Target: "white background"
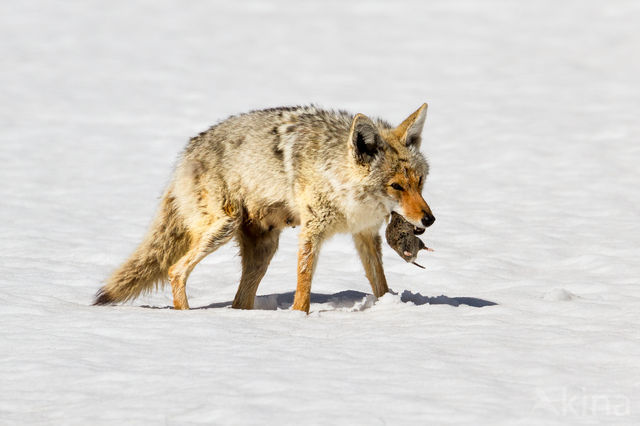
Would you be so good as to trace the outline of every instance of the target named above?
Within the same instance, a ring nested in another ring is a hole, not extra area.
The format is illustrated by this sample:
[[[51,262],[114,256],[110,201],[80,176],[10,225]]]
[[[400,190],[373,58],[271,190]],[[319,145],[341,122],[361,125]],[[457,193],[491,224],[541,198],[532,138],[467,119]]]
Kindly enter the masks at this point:
[[[640,7],[633,1],[589,1],[237,2],[43,1],[2,2],[0,13],[0,424],[459,424],[640,423],[640,240],[639,221]],[[436,251],[418,257],[426,271],[405,263],[387,246],[383,256],[392,293],[375,303],[349,237],[337,237],[324,247],[314,283],[310,316],[288,310],[295,285],[296,229],[283,233],[281,248],[259,290],[258,311],[238,311],[225,307],[235,293],[240,271],[236,248],[230,244],[200,263],[187,284],[191,306],[209,308],[180,312],[165,308],[172,304],[168,288],[120,307],[90,307],[94,292],[137,245],[149,224],[177,156],[189,138],[231,114],[269,106],[312,103],[382,117],[397,124],[425,101],[430,104],[422,147],[433,168],[423,193],[438,219],[423,237]]]

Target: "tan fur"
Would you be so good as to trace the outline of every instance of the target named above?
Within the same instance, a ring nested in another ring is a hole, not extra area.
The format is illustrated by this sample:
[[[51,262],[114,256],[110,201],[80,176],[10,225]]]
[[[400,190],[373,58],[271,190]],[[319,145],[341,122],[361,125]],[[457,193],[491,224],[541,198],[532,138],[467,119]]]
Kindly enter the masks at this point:
[[[311,107],[284,107],[252,112],[229,118],[192,139],[180,159],[158,216],[145,240],[132,256],[109,280],[96,299],[96,305],[129,300],[166,278],[170,279],[176,309],[187,309],[186,280],[198,262],[235,236],[242,258],[242,275],[233,308],[252,309],[258,286],[278,246],[279,234],[284,227],[301,225],[298,265],[298,283],[293,308],[308,312],[312,278],[322,242],[336,233],[351,233],[374,294],[379,297],[388,290],[382,267],[379,228],[394,209],[418,227],[424,211],[430,211],[420,193],[429,168],[418,148],[426,109],[426,103],[396,128],[379,119]],[[402,180],[407,190],[399,192],[389,187],[396,180]]]
[[[399,140],[406,144],[408,136],[414,136],[419,138],[425,118],[426,114],[426,110],[428,105],[425,103],[417,110],[408,117],[398,126],[393,130],[393,132]],[[418,128],[415,127],[417,123]]]
[[[237,237],[240,248],[240,252],[242,259],[242,274],[240,284],[232,305],[233,308],[242,309],[252,309],[259,283],[265,274],[269,264],[278,247],[279,236],[281,231],[281,228],[264,229],[254,224],[248,223],[243,223]]]
[[[373,290],[375,296],[380,297],[388,292],[388,288],[382,264],[381,238],[378,234],[377,229],[373,229],[356,234],[353,236],[356,247],[367,277]]]
[[[315,268],[316,260],[317,243],[309,241],[305,241],[300,248],[298,256],[297,283],[296,291],[292,308],[295,310],[300,310],[308,313],[310,306],[310,296],[312,276]]]
[[[125,263],[111,275],[106,284],[96,295],[96,304],[104,304],[122,302],[135,298],[142,293],[150,291],[157,283],[165,279],[170,266],[176,262],[188,249],[191,239],[190,235],[178,213],[175,204],[175,200],[168,191],[163,198],[159,212],[144,240]]]
[[[197,264],[205,257],[227,242],[231,239],[235,230],[234,218],[226,216],[218,219],[205,228],[201,229],[188,252],[176,263],[169,269],[168,274],[171,284],[174,300],[174,309],[189,309],[185,288],[187,278]]]

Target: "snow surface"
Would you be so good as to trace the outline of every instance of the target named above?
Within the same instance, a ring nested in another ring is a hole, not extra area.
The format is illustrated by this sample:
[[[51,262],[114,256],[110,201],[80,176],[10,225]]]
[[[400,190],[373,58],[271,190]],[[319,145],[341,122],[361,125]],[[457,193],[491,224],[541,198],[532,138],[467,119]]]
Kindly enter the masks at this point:
[[[640,140],[640,3],[633,1],[604,1],[218,2],[147,1],[41,1],[1,2],[0,20],[0,424],[492,424],[640,424],[640,230]],[[90,307],[94,292],[142,238],[178,154],[189,138],[230,114],[262,107],[311,102],[400,121],[425,101],[430,104],[423,146],[433,168],[424,193],[438,220],[423,237],[437,251],[419,255],[426,271],[405,263],[387,246],[384,257],[388,279],[395,292],[375,302],[348,237],[337,237],[325,246],[314,282],[310,316],[289,310],[295,285],[296,229],[284,232],[280,249],[259,290],[258,311],[230,310],[240,271],[236,248],[229,245],[203,261],[188,282],[191,311],[173,311],[169,288],[121,307]]]

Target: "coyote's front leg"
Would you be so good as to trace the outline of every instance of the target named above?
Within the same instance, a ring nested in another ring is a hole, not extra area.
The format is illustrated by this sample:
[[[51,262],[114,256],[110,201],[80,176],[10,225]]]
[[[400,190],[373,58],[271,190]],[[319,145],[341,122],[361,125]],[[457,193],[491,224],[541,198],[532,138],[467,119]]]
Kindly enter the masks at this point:
[[[377,229],[366,231],[353,235],[355,245],[364,268],[366,276],[370,283],[375,296],[380,297],[389,291],[382,263],[381,238],[378,233]]]
[[[317,257],[319,245],[310,240],[305,241],[301,241],[300,247],[298,253],[297,280],[297,286],[293,306],[293,310],[300,310],[308,313],[310,306],[310,297],[312,276],[317,262]]]

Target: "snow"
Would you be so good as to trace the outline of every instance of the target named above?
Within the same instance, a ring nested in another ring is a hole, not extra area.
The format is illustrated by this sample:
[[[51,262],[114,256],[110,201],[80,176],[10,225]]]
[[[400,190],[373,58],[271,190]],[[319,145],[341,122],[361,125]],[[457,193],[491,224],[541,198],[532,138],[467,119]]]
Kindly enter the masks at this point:
[[[638,424],[640,420],[640,234],[637,223],[640,211],[640,76],[640,6],[634,1],[601,2],[415,1],[397,2],[174,2],[166,1],[4,2],[0,7],[0,272],[0,424],[425,424]],[[90,307],[93,294],[140,240],[151,219],[178,152],[192,136],[230,114],[268,106],[313,103],[400,121],[426,100],[430,104],[422,148],[432,164],[424,195],[438,220],[422,237],[436,251],[418,256],[425,271],[403,261],[385,246],[384,265],[393,293],[375,301],[348,237],[336,237],[322,249],[309,316],[289,310],[295,285],[296,230],[284,232],[279,250],[260,288],[256,311],[229,309],[240,274],[237,249],[229,245],[207,258],[193,273],[187,287],[192,311],[172,311],[169,288],[119,307]]]

